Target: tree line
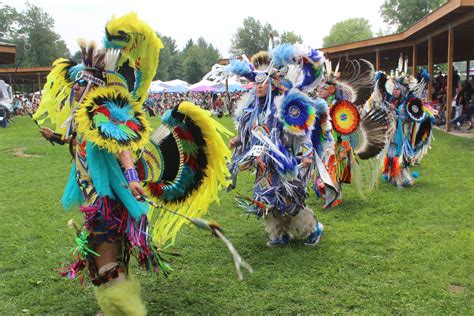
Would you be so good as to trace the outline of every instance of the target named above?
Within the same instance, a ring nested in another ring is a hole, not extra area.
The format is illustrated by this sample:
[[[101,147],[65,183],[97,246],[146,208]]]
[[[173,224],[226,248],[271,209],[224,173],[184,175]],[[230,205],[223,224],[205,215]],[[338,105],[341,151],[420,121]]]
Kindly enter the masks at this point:
[[[39,7],[26,2],[26,10],[19,11],[13,7],[0,4],[0,41],[11,43],[17,45],[17,59],[15,67],[29,67],[50,66],[54,60],[60,57],[71,57],[80,63],[81,55],[79,50],[72,55],[61,36],[54,31],[54,18]],[[160,52],[159,63],[156,78],[165,81],[178,78],[191,82],[198,82],[222,56],[216,48],[202,37],[195,41],[189,39],[184,48],[180,50],[175,40],[163,34],[158,34],[166,47]],[[303,43],[302,37],[291,31],[280,32],[267,23],[263,23],[252,17],[247,17],[232,36],[229,53],[233,56],[245,54],[249,57],[260,50],[267,48],[270,33],[275,39],[275,43]],[[390,30],[397,32],[402,31],[447,1],[445,0],[385,0],[380,9],[380,13],[385,23],[391,26]],[[373,33],[370,23],[366,18],[351,18],[336,23],[332,26],[328,35],[323,38],[323,47],[327,47],[360,40],[368,39],[375,36],[388,35],[392,31],[383,30]]]

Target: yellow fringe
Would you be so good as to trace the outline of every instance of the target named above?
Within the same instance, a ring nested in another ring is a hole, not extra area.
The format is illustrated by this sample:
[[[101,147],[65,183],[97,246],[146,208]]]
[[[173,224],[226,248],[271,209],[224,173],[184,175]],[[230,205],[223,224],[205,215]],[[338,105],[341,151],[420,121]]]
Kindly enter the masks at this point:
[[[130,37],[129,43],[123,48],[121,56],[118,61],[117,67],[122,66],[128,60],[129,66],[135,69],[139,69],[142,73],[140,86],[137,90],[133,99],[141,106],[145,100],[148,94],[148,89],[155,75],[158,66],[159,52],[164,47],[161,41],[150,25],[138,19],[137,14],[133,12],[118,18],[113,17],[107,24],[106,28],[109,34],[118,36],[119,32],[126,32]]]
[[[32,117],[42,125],[47,118],[54,126],[55,131],[62,134],[65,134],[65,128],[61,128],[61,126],[71,113],[73,108],[70,106],[69,101],[72,90],[73,82],[67,78],[67,67],[71,66],[68,59],[61,58],[54,61],[52,70],[47,77],[47,81],[43,89],[41,102],[36,112]],[[60,107],[65,100],[63,108]]]
[[[78,133],[82,133],[85,140],[89,141],[114,154],[118,154],[123,151],[128,150],[132,151],[132,153],[143,148],[147,142],[149,142],[150,131],[151,129],[149,123],[146,119],[143,109],[139,104],[131,101],[129,92],[124,88],[114,86],[116,87],[99,87],[88,93],[85,99],[79,107],[78,107],[75,120],[76,120]],[[97,128],[93,128],[93,123],[89,116],[89,112],[94,112],[99,106],[92,101],[99,96],[99,98],[114,99],[120,96],[128,101],[132,106],[133,113],[138,113],[142,114],[136,117],[144,128],[140,140],[127,144],[123,144],[114,139],[106,139],[101,136]]]
[[[231,152],[222,138],[221,133],[230,136],[233,134],[223,126],[211,118],[211,113],[189,102],[183,102],[178,106],[178,111],[191,118],[196,125],[201,129],[206,144],[204,151],[207,158],[208,164],[204,172],[204,177],[200,187],[196,190],[184,201],[180,203],[164,203],[163,201],[155,200],[156,204],[161,204],[168,208],[190,217],[201,217],[207,213],[209,207],[212,202],[219,202],[218,192],[229,184],[228,178],[230,174],[226,164],[231,156]],[[185,219],[165,211],[161,210],[153,226],[153,241],[160,247],[169,244],[174,244],[176,236],[182,225],[189,222]],[[149,220],[152,220],[153,212],[148,213]]]

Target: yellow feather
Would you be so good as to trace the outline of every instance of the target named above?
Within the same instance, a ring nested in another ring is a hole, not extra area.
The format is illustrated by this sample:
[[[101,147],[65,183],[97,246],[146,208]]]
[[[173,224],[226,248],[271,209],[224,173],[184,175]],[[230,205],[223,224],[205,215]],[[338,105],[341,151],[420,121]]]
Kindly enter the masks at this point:
[[[178,111],[191,118],[196,125],[201,129],[206,144],[204,151],[207,158],[208,164],[204,172],[204,177],[200,187],[196,190],[184,201],[180,203],[165,203],[162,201],[155,200],[155,202],[189,217],[201,217],[207,213],[209,207],[212,202],[219,202],[218,194],[219,190],[228,186],[229,182],[227,179],[230,175],[226,164],[231,156],[231,152],[222,138],[221,134],[231,135],[233,134],[212,118],[210,113],[189,102],[183,102],[178,106]],[[177,234],[183,224],[190,224],[187,220],[183,218],[162,210],[155,219],[152,211],[148,215],[150,221],[155,221],[153,227],[153,241],[160,247],[169,244],[173,244]]]
[[[147,96],[147,92],[153,78],[155,76],[158,65],[159,53],[164,46],[152,28],[146,23],[138,19],[137,13],[131,13],[118,18],[113,17],[106,25],[107,32],[112,35],[117,35],[121,32],[127,33],[130,37],[129,43],[123,49],[117,65],[119,67],[128,61],[129,66],[134,69],[139,69],[142,73],[140,85],[135,94],[134,99],[141,107]]]
[[[67,79],[67,69],[70,63],[67,59],[59,58],[53,64],[53,68],[47,77],[47,81],[43,89],[43,95],[39,106],[33,117],[39,124],[43,124],[46,119],[49,119],[50,121],[55,127],[56,132],[63,134],[65,133],[65,129],[61,128],[61,126],[71,113],[72,109],[69,103],[69,99],[72,91],[73,82]],[[61,108],[61,103],[64,106]]]

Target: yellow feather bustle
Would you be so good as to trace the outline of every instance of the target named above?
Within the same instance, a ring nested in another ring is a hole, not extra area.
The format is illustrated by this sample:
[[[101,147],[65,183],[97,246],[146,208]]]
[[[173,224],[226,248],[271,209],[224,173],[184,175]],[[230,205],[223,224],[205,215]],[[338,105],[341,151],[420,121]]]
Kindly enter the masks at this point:
[[[123,49],[117,64],[118,68],[128,61],[129,66],[134,69],[139,69],[141,73],[140,83],[132,98],[141,105],[145,101],[149,87],[158,67],[159,52],[164,47],[160,39],[149,25],[143,21],[139,20],[136,13],[131,13],[117,18],[113,17],[106,25],[107,33],[111,35],[117,35],[125,33],[130,36],[127,44]]]
[[[228,178],[230,174],[227,167],[227,161],[231,158],[231,153],[223,139],[222,134],[230,136],[233,134],[212,118],[210,112],[203,109],[189,102],[183,102],[178,106],[178,111],[192,119],[195,124],[201,129],[205,144],[204,150],[208,163],[204,172],[204,177],[200,185],[185,201],[178,203],[166,203],[155,199],[155,203],[176,211],[189,217],[201,217],[207,213],[209,207],[212,202],[219,202],[218,191],[229,184]],[[165,245],[174,243],[177,234],[183,224],[190,224],[187,220],[181,217],[162,210],[157,218],[153,219],[153,211],[148,214],[150,221],[154,220],[153,229],[153,239],[154,243],[161,247]]]
[[[149,140],[150,132],[150,125],[141,106],[137,103],[132,101],[129,93],[125,88],[117,87],[100,87],[95,89],[89,93],[84,101],[77,111],[76,117],[77,129],[78,133],[82,133],[85,139],[106,150],[114,154],[118,154],[123,151],[128,150],[134,152],[142,149]],[[104,138],[99,131],[99,129],[93,125],[93,116],[99,105],[95,103],[97,99],[102,99],[113,100],[120,99],[127,100],[127,103],[131,105],[132,116],[136,118],[144,128],[140,135],[140,139],[126,143],[124,143],[112,138]]]
[[[49,119],[54,126],[55,131],[62,134],[65,134],[65,128],[61,128],[61,126],[71,113],[73,108],[70,104],[69,101],[72,90],[73,82],[67,78],[67,74],[69,67],[73,65],[68,59],[60,58],[53,63],[53,68],[47,77],[47,81],[43,89],[41,102],[33,117],[39,124],[43,124],[46,119]]]

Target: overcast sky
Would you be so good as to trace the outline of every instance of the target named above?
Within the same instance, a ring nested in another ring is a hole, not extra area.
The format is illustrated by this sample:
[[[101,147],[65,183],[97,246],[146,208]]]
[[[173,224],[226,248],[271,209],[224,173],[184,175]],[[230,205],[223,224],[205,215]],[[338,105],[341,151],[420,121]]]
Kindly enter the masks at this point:
[[[260,0],[216,1],[202,0],[188,1],[168,0],[164,1],[156,0],[130,0],[126,1],[114,0],[29,0],[29,2],[42,8],[54,18],[56,24],[54,28],[66,42],[72,53],[78,50],[76,40],[80,37],[90,40],[101,40],[105,24],[113,14],[120,15],[133,11],[137,12],[140,18],[148,22],[155,30],[176,40],[179,48],[183,48],[189,38],[195,40],[201,36],[218,48],[223,57],[227,57],[232,37],[236,30],[243,25],[243,20],[248,16],[252,16],[263,23],[267,22],[279,31],[292,31],[301,36],[305,44],[318,48],[322,46],[322,38],[329,34],[330,28],[336,22],[354,17],[363,17],[368,19],[374,32],[387,28],[380,17],[379,8],[384,0],[340,0],[266,1]],[[20,10],[25,9],[25,3],[20,0],[0,0],[2,4],[13,6]]]

